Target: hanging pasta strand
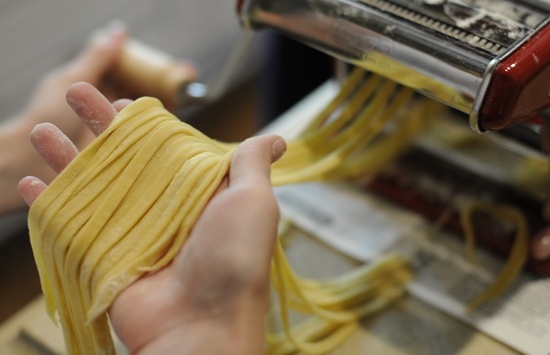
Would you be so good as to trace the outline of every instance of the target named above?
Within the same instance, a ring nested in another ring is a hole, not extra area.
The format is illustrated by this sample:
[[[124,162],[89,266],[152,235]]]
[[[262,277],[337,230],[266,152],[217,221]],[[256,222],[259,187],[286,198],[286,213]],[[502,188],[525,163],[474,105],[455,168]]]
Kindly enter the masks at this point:
[[[279,296],[280,316],[283,328],[283,333],[268,335],[268,354],[291,354],[299,351],[311,354],[322,354],[332,349],[346,339],[350,332],[356,329],[358,321],[363,317],[378,312],[393,302],[405,292],[405,286],[412,277],[407,261],[401,256],[388,256],[373,264],[367,264],[341,277],[322,281],[303,279],[295,275],[286,260],[281,245],[277,246],[274,257],[272,272],[272,282]],[[289,319],[289,308],[307,314],[312,314],[313,317],[300,324],[291,326]]]
[[[470,260],[474,261],[475,235],[474,227],[472,221],[473,214],[476,210],[484,212],[504,221],[511,221],[516,227],[516,236],[510,254],[506,263],[495,279],[487,289],[470,301],[467,308],[471,311],[483,304],[496,298],[509,288],[513,281],[516,279],[523,268],[528,254],[529,242],[529,229],[525,217],[520,210],[509,205],[491,204],[486,204],[478,202],[471,202],[462,209],[461,214],[462,225],[464,229],[464,234],[466,241],[466,253]]]

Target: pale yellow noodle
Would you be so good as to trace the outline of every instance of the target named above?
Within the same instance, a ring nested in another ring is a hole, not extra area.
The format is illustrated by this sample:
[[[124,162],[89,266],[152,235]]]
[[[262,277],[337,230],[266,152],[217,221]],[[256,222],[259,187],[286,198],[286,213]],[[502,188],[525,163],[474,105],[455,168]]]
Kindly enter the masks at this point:
[[[475,260],[474,252],[475,240],[475,233],[472,218],[475,211],[481,211],[489,214],[503,221],[512,221],[516,227],[516,234],[510,254],[506,263],[503,268],[488,288],[474,298],[467,306],[470,311],[478,307],[482,304],[494,299],[508,289],[519,274],[523,268],[528,255],[529,241],[529,228],[525,217],[521,211],[513,206],[496,204],[488,204],[477,202],[472,202],[464,207],[461,212],[462,224],[466,241],[466,250],[467,254],[471,260]]]
[[[169,263],[184,244],[192,226],[228,171],[237,144],[216,142],[167,112],[156,98],[143,98],[130,105],[118,114],[110,126],[67,167],[36,200],[28,213],[31,241],[46,301],[47,310],[52,319],[59,317],[69,354],[114,354],[106,311],[120,291],[146,273],[160,269]],[[433,104],[407,106],[412,94],[381,78],[356,69],[337,96],[296,141],[289,142],[286,155],[272,167],[272,182],[276,185],[320,179],[354,177],[360,170],[374,173],[383,165],[380,160],[365,158],[370,142],[393,116],[402,116],[395,124],[396,140],[393,144],[389,133],[386,142],[393,152],[400,151],[420,129]],[[309,280],[295,276],[279,244],[273,259],[272,283],[279,296],[284,332],[267,337],[267,352],[275,354],[299,352],[324,353],[340,343],[356,328],[359,318],[382,309],[402,295],[411,276],[407,261],[396,255],[359,268],[347,276],[328,280]],[[305,325],[292,330],[288,318],[289,307],[313,316]],[[398,129],[409,120],[418,119],[420,127]],[[393,159],[394,152],[382,160]],[[397,112],[406,106],[404,114]]]

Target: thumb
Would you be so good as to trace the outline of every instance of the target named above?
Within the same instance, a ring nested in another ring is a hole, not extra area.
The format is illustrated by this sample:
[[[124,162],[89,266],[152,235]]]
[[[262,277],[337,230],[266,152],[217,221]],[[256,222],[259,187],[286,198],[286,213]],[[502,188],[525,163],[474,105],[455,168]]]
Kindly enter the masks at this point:
[[[95,80],[113,67],[120,56],[125,42],[127,38],[127,32],[124,23],[119,21],[115,21],[106,28],[98,31],[91,39],[87,45],[76,58],[73,64],[74,71],[86,73]],[[92,83],[97,85],[99,83]]]
[[[229,186],[242,185],[248,186],[259,183],[262,184],[266,183],[270,184],[270,178],[271,164],[276,161],[283,155],[286,150],[286,144],[283,138],[277,135],[265,135],[247,139],[239,145],[233,158],[229,178]]]

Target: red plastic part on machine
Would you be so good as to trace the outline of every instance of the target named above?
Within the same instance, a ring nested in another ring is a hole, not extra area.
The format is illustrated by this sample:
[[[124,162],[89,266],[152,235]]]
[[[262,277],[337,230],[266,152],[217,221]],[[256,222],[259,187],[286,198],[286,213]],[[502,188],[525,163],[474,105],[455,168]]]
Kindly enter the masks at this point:
[[[544,109],[550,106],[550,24],[543,28],[528,41],[498,64],[479,112],[479,125],[482,130],[494,131],[508,127],[520,121],[531,118]]]

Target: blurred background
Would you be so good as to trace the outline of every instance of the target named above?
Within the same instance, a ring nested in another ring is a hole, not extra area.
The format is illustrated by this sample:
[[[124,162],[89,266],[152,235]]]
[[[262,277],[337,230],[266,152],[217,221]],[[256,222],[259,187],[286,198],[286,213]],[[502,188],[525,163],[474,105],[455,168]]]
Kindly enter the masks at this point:
[[[15,113],[23,104],[35,84],[44,73],[71,59],[83,46],[94,31],[109,24],[112,20],[122,20],[127,26],[132,37],[163,51],[177,58],[186,58],[195,63],[200,63],[201,77],[208,80],[215,76],[233,46],[242,34],[235,12],[235,4],[231,1],[199,0],[164,0],[160,2],[141,0],[102,0],[90,1],[56,0],[47,1],[27,0],[23,1],[9,0],[0,0],[0,117],[7,117]],[[251,73],[256,68],[245,65]]]

